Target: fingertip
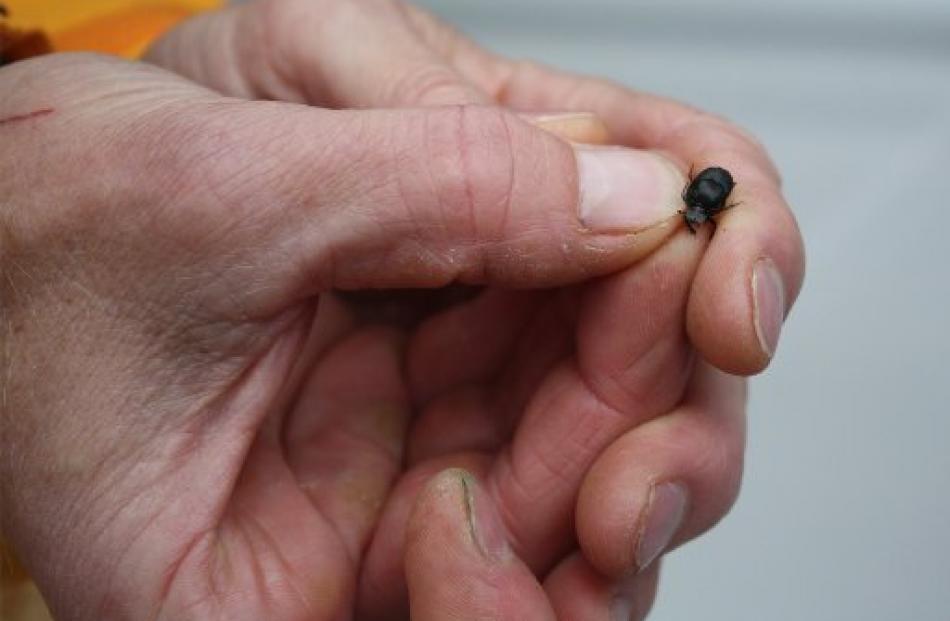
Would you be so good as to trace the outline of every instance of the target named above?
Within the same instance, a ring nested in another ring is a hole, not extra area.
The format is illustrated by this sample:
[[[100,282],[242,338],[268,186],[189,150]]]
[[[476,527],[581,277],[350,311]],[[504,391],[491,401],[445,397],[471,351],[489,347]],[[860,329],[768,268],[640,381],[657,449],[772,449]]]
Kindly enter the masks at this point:
[[[487,268],[482,270],[509,284],[533,287],[574,282],[623,269],[649,255],[677,230],[680,195],[685,179],[679,169],[667,157],[652,151],[597,144],[606,134],[602,122],[593,115],[581,113],[533,118],[518,117],[508,124],[514,171],[520,171],[511,185],[510,208],[505,214],[502,237],[515,240],[519,251],[514,255],[511,243],[505,242],[502,254],[489,251]],[[588,143],[564,143],[565,135]],[[525,262],[520,258],[529,255],[536,257],[535,261]],[[539,158],[538,149],[543,148],[545,155]]]
[[[699,270],[688,300],[686,328],[689,338],[705,361],[726,372],[739,375],[753,375],[765,369],[771,360],[771,354],[762,347],[755,330],[753,317],[750,270],[742,269],[731,275],[718,266],[704,270],[705,262]]]
[[[591,231],[605,233],[641,230],[673,217],[678,213],[682,188],[686,180],[680,171],[669,159],[655,152],[618,147],[574,145],[574,153],[578,172],[579,218],[583,226]]]
[[[442,562],[449,556],[464,561],[468,556],[481,563],[482,559],[492,561],[508,554],[506,541],[498,535],[491,521],[484,518],[485,512],[484,502],[474,476],[465,469],[452,467],[438,473],[424,485],[416,501],[407,525],[406,538],[407,569],[413,569],[420,565],[435,565],[435,559],[429,559],[430,549],[435,548],[442,550]],[[426,562],[418,563],[413,561],[422,557]],[[407,574],[411,579],[413,572],[407,570]],[[491,534],[490,543],[486,533]]]
[[[506,533],[490,498],[472,474],[460,468],[450,468],[441,472],[426,484],[417,501],[407,528],[405,565],[409,596],[411,619],[447,621],[490,618],[502,621],[547,621],[553,617],[540,585],[527,568],[513,553],[507,542]]]
[[[577,528],[579,542],[585,556],[597,570],[609,577],[617,579],[638,574],[651,569],[663,553],[671,546],[689,517],[691,502],[690,488],[680,480],[657,478],[655,470],[663,470],[656,464],[646,464],[641,468],[635,467],[628,451],[614,451],[614,455],[596,464],[582,486],[577,506]]]
[[[576,507],[576,528],[579,545],[592,566],[605,575],[616,579],[650,570],[664,553],[710,529],[729,511],[738,495],[741,479],[745,441],[745,382],[700,362],[682,405],[671,413],[632,429],[612,444],[590,468],[578,495]]]
[[[804,253],[802,239],[794,218],[773,189],[759,198],[754,195],[730,212],[724,213],[699,267],[690,295],[687,311],[687,329],[690,339],[705,360],[727,373],[745,376],[757,374],[767,368],[776,353],[784,321],[801,288],[804,271]]]
[[[545,579],[544,586],[558,619],[593,621],[639,621],[645,618],[655,599],[660,564],[655,565],[648,571],[616,580],[605,577],[594,569],[582,554],[575,553],[560,562]]]

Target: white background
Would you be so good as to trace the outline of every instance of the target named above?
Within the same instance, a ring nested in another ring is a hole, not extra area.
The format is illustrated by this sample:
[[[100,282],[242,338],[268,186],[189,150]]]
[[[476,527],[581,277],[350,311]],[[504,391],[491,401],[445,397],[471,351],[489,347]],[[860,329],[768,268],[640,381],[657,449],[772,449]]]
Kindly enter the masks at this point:
[[[636,87],[673,96],[732,118],[761,137],[777,160],[808,245],[809,267],[805,289],[784,331],[780,351],[771,369],[752,383],[747,474],[741,498],[733,513],[712,533],[672,554],[666,563],[654,621],[692,620],[767,621],[950,621],[950,216],[950,0],[884,1],[811,0],[780,4],[740,0],[701,1],[423,0],[425,4],[494,50],[606,76]]]

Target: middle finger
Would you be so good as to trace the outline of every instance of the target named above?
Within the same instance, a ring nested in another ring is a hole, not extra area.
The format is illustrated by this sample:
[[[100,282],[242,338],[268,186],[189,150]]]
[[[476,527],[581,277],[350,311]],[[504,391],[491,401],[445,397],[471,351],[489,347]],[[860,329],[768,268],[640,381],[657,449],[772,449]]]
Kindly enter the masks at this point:
[[[279,35],[268,37],[276,43],[269,55],[277,75],[290,76],[310,104],[346,108],[396,107],[489,103],[488,96],[468,81],[423,42],[410,24],[401,5],[393,0],[324,0],[317,2],[264,3],[259,10],[248,7],[241,30],[260,29],[263,21],[268,31]]]
[[[571,544],[575,497],[583,477],[600,452],[624,432],[671,409],[683,394],[694,354],[685,334],[685,310],[692,278],[704,245],[683,231],[650,256],[630,269],[592,284],[582,300],[576,335],[576,355],[550,372],[529,403],[511,443],[493,467],[489,484],[511,536],[513,546],[535,571],[545,571]]]

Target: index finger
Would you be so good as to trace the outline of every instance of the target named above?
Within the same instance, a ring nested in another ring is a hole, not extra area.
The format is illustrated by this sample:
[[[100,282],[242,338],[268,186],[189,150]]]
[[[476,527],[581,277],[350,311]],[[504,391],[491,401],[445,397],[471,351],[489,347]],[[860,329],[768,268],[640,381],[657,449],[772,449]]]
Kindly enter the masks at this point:
[[[784,317],[800,291],[804,273],[804,248],[798,225],[780,190],[780,175],[756,139],[722,119],[671,100],[630,90],[606,81],[579,77],[531,64],[508,65],[503,88],[499,89],[501,103],[520,110],[581,110],[595,113],[605,122],[614,142],[639,148],[658,150],[678,161],[684,170],[718,166],[728,169],[738,184],[729,199],[739,204],[718,216],[718,225],[696,275],[688,302],[687,327],[691,340],[707,360],[727,373],[752,374],[765,369],[774,354]]]

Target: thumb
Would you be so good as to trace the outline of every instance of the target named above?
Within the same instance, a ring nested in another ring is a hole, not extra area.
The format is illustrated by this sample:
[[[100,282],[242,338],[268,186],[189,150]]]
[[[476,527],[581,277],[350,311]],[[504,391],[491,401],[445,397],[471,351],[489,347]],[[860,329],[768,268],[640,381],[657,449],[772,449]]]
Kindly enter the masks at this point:
[[[245,103],[223,131],[215,131],[215,157],[203,158],[202,184],[228,199],[226,218],[241,217],[241,225],[227,229],[252,237],[233,240],[253,254],[253,265],[263,265],[272,284],[275,268],[296,277],[294,285],[310,293],[330,289],[438,287],[454,282],[511,286],[540,286],[567,283],[618,270],[650,252],[678,227],[676,215],[685,178],[672,163],[655,153],[624,148],[571,144],[513,114],[495,107],[465,106],[404,110],[332,111],[285,104]]]
[[[405,569],[409,593],[411,618],[418,621],[459,621],[485,619],[528,621],[555,618],[543,590],[528,568],[514,556],[505,541],[502,526],[485,493],[469,472],[453,467],[436,475],[420,493],[407,526],[405,560]]]

